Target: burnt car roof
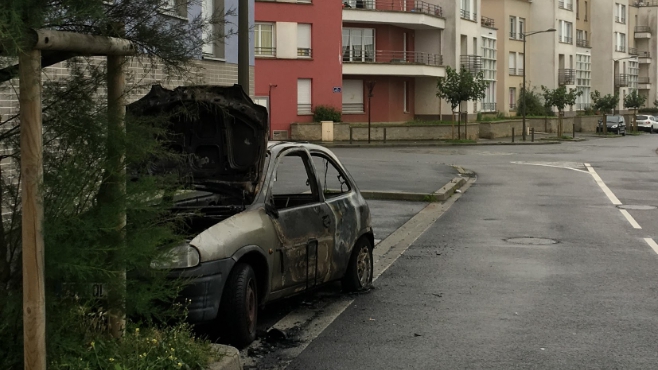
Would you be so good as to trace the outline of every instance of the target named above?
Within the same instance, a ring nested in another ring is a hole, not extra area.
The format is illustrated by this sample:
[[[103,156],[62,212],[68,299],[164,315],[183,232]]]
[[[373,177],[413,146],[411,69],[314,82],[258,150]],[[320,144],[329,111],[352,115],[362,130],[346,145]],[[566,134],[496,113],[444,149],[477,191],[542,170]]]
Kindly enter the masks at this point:
[[[246,189],[253,192],[262,175],[263,165],[268,143],[269,128],[266,108],[254,103],[238,84],[231,87],[215,86],[183,86],[170,90],[156,84],[147,95],[128,106],[128,112],[135,116],[161,117],[169,121],[169,138],[172,151],[185,154],[187,163],[159,163],[160,168],[178,171],[192,177],[194,181],[240,184]]]

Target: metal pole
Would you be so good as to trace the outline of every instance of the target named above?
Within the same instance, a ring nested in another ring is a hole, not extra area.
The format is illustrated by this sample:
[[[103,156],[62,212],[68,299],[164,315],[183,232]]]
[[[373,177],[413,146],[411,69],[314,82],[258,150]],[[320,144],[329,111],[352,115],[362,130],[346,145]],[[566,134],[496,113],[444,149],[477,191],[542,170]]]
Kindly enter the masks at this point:
[[[526,111],[527,101],[525,100],[526,90],[526,40],[525,33],[523,33],[523,75],[522,98],[523,107],[522,112],[522,124],[523,134],[522,132],[523,141],[526,141]]]
[[[350,144],[354,143],[353,142],[353,127],[350,126],[349,128],[350,132]]]
[[[383,134],[384,143],[386,143],[387,139],[387,128],[385,127],[384,126],[383,131],[384,129]]]
[[[249,42],[249,0],[239,0],[238,15],[238,84],[242,86],[244,91],[248,96],[250,83],[249,70],[250,57]]]
[[[576,129],[575,125],[576,126],[574,122],[572,130],[574,140],[576,137]]]
[[[535,128],[533,128],[535,127],[531,128],[531,141],[534,142],[535,140],[534,141],[535,135]]]
[[[368,141],[369,145],[371,141],[371,97],[370,95],[372,94],[369,94],[368,103]]]
[[[41,52],[37,50],[30,50],[20,53],[19,58],[20,119],[21,124],[20,137],[20,145],[21,159],[20,163],[22,182],[21,194],[22,198],[22,249],[24,364],[26,370],[46,370],[45,313],[44,261],[43,218],[43,196],[40,188],[43,178],[43,158],[41,92]]]
[[[512,128],[512,143],[516,142],[515,141],[515,131],[513,126]]]

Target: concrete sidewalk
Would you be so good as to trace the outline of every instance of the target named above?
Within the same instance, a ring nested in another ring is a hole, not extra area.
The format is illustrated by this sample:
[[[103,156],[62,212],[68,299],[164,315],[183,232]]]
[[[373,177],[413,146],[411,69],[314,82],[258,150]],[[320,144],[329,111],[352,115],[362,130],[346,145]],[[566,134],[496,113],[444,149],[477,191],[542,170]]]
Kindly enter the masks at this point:
[[[535,133],[535,140],[533,143],[529,135],[524,143],[521,136],[516,136],[513,143],[511,137],[492,139],[485,139],[481,138],[476,142],[458,142],[438,140],[416,141],[372,141],[369,143],[366,141],[354,141],[351,143],[347,141],[321,142],[312,142],[329,148],[354,148],[361,147],[365,148],[386,147],[428,147],[451,146],[467,146],[490,145],[536,145],[559,144],[561,141],[540,140],[546,138],[556,135],[552,134]],[[578,137],[579,133],[575,136]]]

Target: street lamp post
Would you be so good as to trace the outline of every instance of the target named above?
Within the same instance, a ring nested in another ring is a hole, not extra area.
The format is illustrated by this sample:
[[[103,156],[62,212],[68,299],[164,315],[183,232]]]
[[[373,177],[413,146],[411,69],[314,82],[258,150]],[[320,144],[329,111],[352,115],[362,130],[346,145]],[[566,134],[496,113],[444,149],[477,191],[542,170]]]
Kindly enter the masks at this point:
[[[526,141],[526,108],[527,110],[526,92],[526,37],[536,34],[550,32],[555,32],[557,29],[551,28],[546,30],[527,33],[521,33],[523,40],[523,75],[522,98],[523,107],[522,112],[522,128],[523,132],[522,135],[523,141]]]
[[[368,142],[370,145],[371,141],[371,100],[374,95],[373,94],[373,90],[377,82],[373,81],[368,81],[366,84],[368,91]]]

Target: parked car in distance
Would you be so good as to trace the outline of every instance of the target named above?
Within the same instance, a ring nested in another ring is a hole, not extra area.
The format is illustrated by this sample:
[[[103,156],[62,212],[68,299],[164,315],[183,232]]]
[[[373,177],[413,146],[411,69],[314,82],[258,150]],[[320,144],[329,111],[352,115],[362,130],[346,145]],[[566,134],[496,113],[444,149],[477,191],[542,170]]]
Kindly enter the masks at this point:
[[[626,125],[624,116],[620,115],[607,115],[606,120],[607,132],[611,132],[625,136],[626,132]],[[602,120],[600,119],[598,122],[597,132],[603,132]]]
[[[638,129],[640,131],[646,131],[651,133],[658,132],[658,122],[654,116],[646,115],[637,115],[636,118]]]
[[[153,260],[152,268],[169,270],[170,278],[183,278],[189,281],[179,298],[187,300],[188,320],[195,324],[209,325],[218,329],[221,339],[237,347],[243,347],[255,340],[258,308],[274,300],[305,292],[325,283],[340,280],[346,292],[367,289],[372,284],[374,239],[369,208],[351,176],[330,150],[314,144],[285,142],[268,142],[269,131],[266,108],[258,106],[237,85],[231,88],[214,86],[186,86],[172,90],[156,87],[132,107],[133,114],[168,114],[174,131],[172,147],[189,156],[188,163],[175,168],[189,179],[188,191],[178,196],[173,212],[185,215],[189,241]]]

